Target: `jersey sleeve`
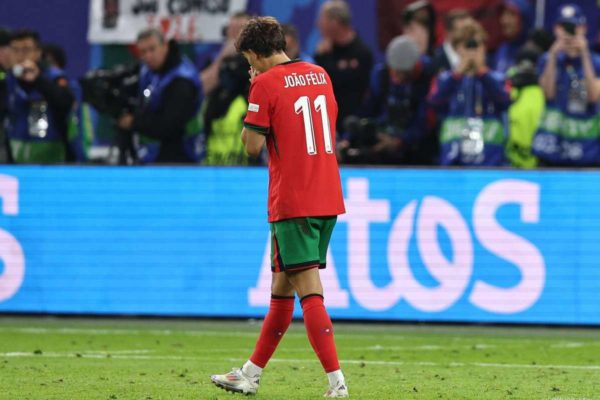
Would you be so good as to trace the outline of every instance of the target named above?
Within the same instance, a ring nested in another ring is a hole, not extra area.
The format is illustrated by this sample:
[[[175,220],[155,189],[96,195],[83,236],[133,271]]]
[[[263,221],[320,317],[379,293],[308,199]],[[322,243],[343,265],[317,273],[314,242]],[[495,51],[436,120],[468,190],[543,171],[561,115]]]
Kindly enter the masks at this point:
[[[248,111],[244,123],[244,127],[255,132],[265,135],[267,135],[271,126],[270,104],[270,100],[267,89],[262,81],[256,81],[251,85],[248,102]]]

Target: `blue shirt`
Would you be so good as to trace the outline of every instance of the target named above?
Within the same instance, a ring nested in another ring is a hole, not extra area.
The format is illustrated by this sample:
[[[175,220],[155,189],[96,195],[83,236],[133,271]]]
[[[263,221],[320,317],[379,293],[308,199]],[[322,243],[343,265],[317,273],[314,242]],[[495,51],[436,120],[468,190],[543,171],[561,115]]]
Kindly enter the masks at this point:
[[[550,108],[556,108],[567,115],[580,118],[587,118],[594,117],[597,112],[597,103],[588,103],[587,108],[584,113],[574,113],[569,111],[569,93],[573,77],[584,81],[584,73],[581,57],[571,58],[562,52],[557,55],[556,68],[557,73],[556,92],[555,99],[547,99],[546,105]],[[592,53],[591,58],[596,77],[600,77],[600,55]],[[546,53],[540,59],[538,63],[538,74],[540,77],[543,73],[550,54]]]

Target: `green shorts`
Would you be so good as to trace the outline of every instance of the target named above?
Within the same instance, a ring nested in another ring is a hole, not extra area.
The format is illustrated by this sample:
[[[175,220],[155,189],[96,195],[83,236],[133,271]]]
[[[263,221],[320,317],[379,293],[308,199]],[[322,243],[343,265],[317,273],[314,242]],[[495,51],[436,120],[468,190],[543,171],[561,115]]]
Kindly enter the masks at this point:
[[[318,267],[325,268],[327,252],[331,236],[337,220],[335,217],[302,217],[274,222],[270,224],[271,234],[271,264],[273,272],[294,271]]]

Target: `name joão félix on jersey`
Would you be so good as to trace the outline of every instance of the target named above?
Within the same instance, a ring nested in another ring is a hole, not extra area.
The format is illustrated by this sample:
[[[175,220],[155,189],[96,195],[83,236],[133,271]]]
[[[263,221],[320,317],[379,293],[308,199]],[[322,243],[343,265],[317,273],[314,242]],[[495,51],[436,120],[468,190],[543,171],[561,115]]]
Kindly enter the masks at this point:
[[[324,73],[320,73],[310,72],[311,73],[301,74],[293,73],[290,75],[284,75],[284,82],[285,84],[284,89],[302,86],[307,86],[326,85],[327,81]]]

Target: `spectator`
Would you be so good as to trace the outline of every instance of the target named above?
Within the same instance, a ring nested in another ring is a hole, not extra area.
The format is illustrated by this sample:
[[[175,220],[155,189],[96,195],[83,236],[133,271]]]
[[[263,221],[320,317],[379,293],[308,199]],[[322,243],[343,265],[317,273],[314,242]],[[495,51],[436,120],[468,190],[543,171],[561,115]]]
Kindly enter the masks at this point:
[[[11,46],[14,57],[14,64],[7,78],[7,89],[9,97],[8,108],[8,126],[7,133],[9,140],[12,160],[17,163],[61,163],[67,161],[67,132],[68,118],[73,102],[73,95],[69,87],[65,73],[59,68],[42,65],[42,54],[39,35],[35,31],[23,30],[14,33],[11,39]]]
[[[460,62],[454,70],[441,73],[434,84],[430,94],[430,101],[433,106],[444,110],[447,114],[442,122],[440,136],[440,161],[442,165],[492,165],[496,166],[504,164],[504,144],[506,136],[506,112],[510,104],[510,96],[503,75],[490,70],[486,65],[486,55],[485,42],[487,35],[479,23],[473,21],[459,31],[453,43],[460,57]]]
[[[527,40],[528,36],[529,28],[533,26],[534,12],[529,0],[504,0],[500,16],[500,26],[505,42],[497,50],[492,62],[492,69],[503,73],[507,72],[509,68],[515,64],[517,53]]]
[[[509,70],[507,75],[511,83],[511,97],[513,102],[509,109],[509,136],[506,147],[506,155],[512,166],[519,168],[535,168],[538,164],[538,159],[533,153],[533,140],[540,123],[545,107],[545,100],[543,91],[539,85],[536,64],[543,51],[532,41],[528,41],[517,55],[516,64]]]
[[[321,66],[327,71],[331,78],[338,103],[339,111],[337,125],[338,132],[342,132],[343,122],[346,117],[352,115],[358,115],[368,90],[369,78],[373,63],[373,57],[371,51],[354,30],[352,26],[351,10],[346,2],[341,0],[328,0],[321,7],[317,23],[323,39],[317,47],[315,58],[316,63]]]
[[[156,29],[149,29],[141,32],[137,39],[137,45],[143,65],[140,71],[140,108],[135,114],[125,113],[119,119],[117,125],[124,132],[136,132],[134,144],[138,160],[142,163],[186,163],[199,161],[201,150],[200,146],[201,133],[197,118],[202,98],[202,89],[197,70],[191,61],[180,54],[179,47],[175,41],[167,41],[162,32]]]
[[[396,37],[388,46],[386,52],[386,62],[375,66],[373,71],[367,105],[367,115],[372,123],[364,120],[347,121],[346,129],[350,136],[348,141],[340,144],[340,148],[349,147],[345,152],[344,162],[396,164],[416,164],[431,163],[431,152],[424,158],[423,153],[423,140],[426,129],[426,99],[431,80],[431,74],[429,68],[430,61],[428,57],[420,54],[417,44],[407,35]]]
[[[0,28],[0,164],[8,163],[10,161],[10,157],[8,149],[8,142],[5,130],[5,122],[7,115],[8,100],[7,91],[7,76],[12,67],[12,53],[10,47],[10,39],[11,35],[9,31],[2,28]]]
[[[437,73],[450,70],[454,70],[458,65],[460,60],[457,52],[452,44],[462,27],[474,21],[474,20],[467,10],[453,10],[446,15],[445,22],[445,39],[443,44],[434,51],[433,61],[432,62],[434,71]]]
[[[206,98],[203,106],[202,113],[206,138],[206,157],[203,164],[210,165],[247,165],[249,160],[239,136],[243,126],[243,119],[247,112],[248,106],[247,99],[249,87],[248,73],[249,65],[243,55],[237,53],[222,59],[219,74],[219,83]]]
[[[67,161],[72,162],[84,162],[88,161],[88,148],[91,144],[94,138],[93,124],[91,120],[91,110],[88,104],[83,103],[83,95],[81,86],[77,80],[70,80],[69,85],[74,96],[74,101],[71,113],[70,112],[67,139],[69,145],[67,155]],[[43,62],[47,65],[64,70],[67,64],[67,58],[66,53],[62,47],[55,44],[47,43],[42,46],[42,54]]]
[[[554,28],[556,40],[550,49],[542,58],[539,65],[540,83],[546,98],[546,110],[534,142],[534,152],[543,160],[544,164],[556,166],[582,166],[597,165],[600,161],[600,144],[598,140],[597,114],[600,97],[600,57],[590,51],[586,37],[586,18],[579,6],[571,4],[561,6]]]
[[[299,37],[297,29],[293,25],[289,24],[284,24],[282,26],[286,41],[286,53],[291,60],[299,59],[306,62],[313,63],[315,62],[313,57],[308,54],[301,52]]]
[[[416,42],[422,54],[433,55],[436,41],[435,32],[436,26],[435,17],[435,11],[432,5],[426,0],[420,0],[413,3],[409,4],[403,12],[402,17],[403,29],[404,33],[412,37]]]
[[[231,17],[228,24],[224,29],[225,37],[225,41],[221,49],[216,58],[209,66],[202,70],[200,77],[204,91],[204,95],[208,95],[219,86],[221,66],[224,60],[228,58],[237,56],[234,44],[239,34],[250,18],[250,15],[244,12],[238,12]]]

